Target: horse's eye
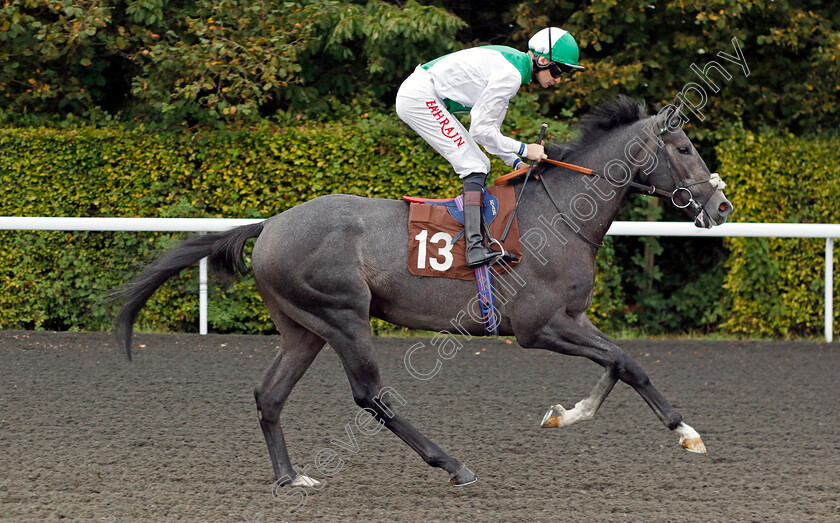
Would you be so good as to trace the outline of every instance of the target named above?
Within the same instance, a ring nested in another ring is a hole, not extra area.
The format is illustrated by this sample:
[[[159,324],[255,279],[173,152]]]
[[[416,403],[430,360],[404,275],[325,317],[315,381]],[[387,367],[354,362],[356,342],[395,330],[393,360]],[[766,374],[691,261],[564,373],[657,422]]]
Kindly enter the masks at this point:
[[[684,155],[689,153],[689,147],[685,146],[680,146],[676,148],[680,154],[684,154]]]

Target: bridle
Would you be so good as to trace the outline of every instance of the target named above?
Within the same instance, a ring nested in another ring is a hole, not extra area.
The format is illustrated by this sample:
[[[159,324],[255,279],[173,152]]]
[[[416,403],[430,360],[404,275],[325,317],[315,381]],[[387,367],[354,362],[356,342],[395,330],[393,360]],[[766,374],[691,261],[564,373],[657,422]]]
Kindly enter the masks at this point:
[[[635,192],[670,200],[676,208],[683,209],[693,204],[696,210],[693,220],[697,219],[705,210],[705,206],[714,194],[714,190],[710,192],[701,205],[694,198],[691,188],[704,183],[709,183],[713,189],[718,189],[713,176],[684,185],[679,177],[672,163],[670,155],[661,136],[668,131],[668,126],[658,130],[656,137],[657,146],[656,153],[658,159],[661,150],[664,155],[669,175],[674,184],[674,191],[669,192],[653,185],[635,181],[631,178],[623,184],[632,187]],[[547,158],[542,161],[590,176],[603,179],[614,184],[612,180],[604,174],[594,170],[573,164]],[[544,180],[544,176],[537,175],[536,177],[541,183],[557,211],[562,213],[559,203]],[[524,168],[501,177],[494,182],[497,185],[501,185],[525,172]],[[599,249],[604,244],[587,239],[577,228],[567,224],[579,238]],[[681,206],[677,200],[683,191],[688,194],[688,201]]]
[[[673,205],[679,209],[684,209],[693,204],[695,205],[696,212],[693,218],[696,220],[701,213],[705,211],[705,206],[711,198],[717,186],[712,177],[683,185],[681,179],[677,176],[676,169],[672,166],[671,157],[661,136],[668,131],[668,126],[660,129],[656,136],[657,146],[657,157],[660,151],[663,151],[668,167],[668,172],[674,184],[675,188],[669,197]],[[709,183],[713,189],[701,204],[696,201],[690,188],[704,183]],[[683,205],[677,204],[677,198],[683,190],[688,196],[687,202]]]

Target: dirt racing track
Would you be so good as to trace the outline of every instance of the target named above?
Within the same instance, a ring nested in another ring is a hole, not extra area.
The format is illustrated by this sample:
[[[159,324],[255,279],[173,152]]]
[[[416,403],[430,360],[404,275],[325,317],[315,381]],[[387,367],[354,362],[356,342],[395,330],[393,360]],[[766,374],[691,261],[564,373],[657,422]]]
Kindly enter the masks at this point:
[[[678,437],[663,427],[637,393],[619,383],[594,420],[561,429],[538,429],[540,419],[552,402],[571,407],[596,383],[601,369],[588,361],[523,349],[499,339],[473,339],[452,359],[442,360],[438,375],[425,382],[412,377],[402,364],[407,349],[424,340],[380,339],[375,343],[384,380],[407,403],[399,410],[438,445],[474,470],[480,481],[465,487],[449,487],[445,471],[431,468],[388,430],[366,436],[353,427],[357,408],[336,354],[325,348],[294,391],[284,412],[285,430],[292,460],[326,483],[320,491],[274,490],[270,463],[253,402],[252,388],[272,359],[279,338],[254,336],[138,335],[134,363],[126,362],[108,334],[0,332],[0,520],[88,519],[101,521],[166,520],[205,521],[504,521],[840,521],[840,351],[836,344],[764,342],[628,341],[621,344],[647,370],[653,382],[702,435],[710,454],[691,454],[678,447]],[[411,360],[416,370],[430,372],[436,360],[431,349],[418,349]]]

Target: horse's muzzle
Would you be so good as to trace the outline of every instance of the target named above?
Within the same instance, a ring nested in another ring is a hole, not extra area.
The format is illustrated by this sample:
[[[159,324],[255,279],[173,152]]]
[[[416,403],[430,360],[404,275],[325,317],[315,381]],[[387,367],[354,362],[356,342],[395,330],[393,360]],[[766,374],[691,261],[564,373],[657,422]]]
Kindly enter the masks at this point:
[[[708,228],[725,223],[728,216],[734,208],[730,201],[728,201],[722,191],[716,191],[715,193],[703,207],[695,218],[694,223],[697,228]]]

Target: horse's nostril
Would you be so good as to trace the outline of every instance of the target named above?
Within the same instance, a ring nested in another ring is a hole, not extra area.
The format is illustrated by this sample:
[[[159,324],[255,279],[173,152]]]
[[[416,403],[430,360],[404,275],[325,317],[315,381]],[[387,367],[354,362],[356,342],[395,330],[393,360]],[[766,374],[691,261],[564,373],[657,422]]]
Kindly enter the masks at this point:
[[[730,203],[728,202],[724,202],[719,205],[719,212],[724,213],[728,213],[731,211],[732,207]]]

